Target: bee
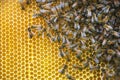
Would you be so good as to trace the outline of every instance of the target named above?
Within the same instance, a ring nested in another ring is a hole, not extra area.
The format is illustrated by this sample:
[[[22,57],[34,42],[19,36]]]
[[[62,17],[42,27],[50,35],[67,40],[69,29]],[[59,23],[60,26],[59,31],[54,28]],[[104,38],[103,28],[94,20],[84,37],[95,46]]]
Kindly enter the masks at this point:
[[[56,41],[56,37],[52,36],[51,34],[47,33],[47,37],[48,36],[50,41],[52,42]]]
[[[80,70],[84,69],[82,68],[84,67],[79,66],[75,64],[74,63],[73,68]]]
[[[45,2],[47,0],[36,0],[36,2]]]
[[[91,24],[89,24],[89,28],[91,31],[95,31],[95,27]]]
[[[59,73],[64,74],[66,69],[68,68],[66,67],[68,67],[65,63],[62,68],[63,69],[61,69],[57,72],[61,72]]]
[[[98,58],[95,57],[94,60],[96,64],[99,64],[99,62]]]
[[[70,61],[69,52],[67,50],[65,53],[65,58],[68,63]]]
[[[87,11],[87,16],[90,17],[92,16],[92,13],[90,8],[88,8]]]
[[[41,5],[41,9],[42,8],[49,10],[51,9],[53,2],[49,3]]]
[[[67,42],[66,37],[62,36],[62,44],[66,44]]]
[[[110,49],[109,50],[108,48],[107,53],[110,54],[114,55],[116,52],[114,50]]]
[[[62,12],[63,8],[68,7],[68,3],[60,2],[61,3],[51,8],[51,11],[55,14],[59,14],[57,13]]]
[[[103,47],[107,42],[107,39],[104,39],[102,43]]]
[[[116,53],[119,57],[120,55],[120,51],[118,50],[116,50]]]
[[[77,59],[81,60],[81,54],[83,53],[77,53],[76,58],[79,58]]]
[[[62,51],[64,50],[59,49],[59,56],[63,58],[65,55],[66,54]]]
[[[102,68],[101,70],[102,72],[102,80],[108,80],[107,76],[108,78],[108,76],[105,69]]]
[[[31,29],[34,29],[38,31],[42,31],[43,29],[44,28],[40,25],[33,25],[32,24]]]
[[[96,53],[96,58],[100,58],[103,54],[104,53],[98,53],[97,55]]]
[[[54,27],[55,32],[56,31],[59,30],[59,25],[57,23]]]
[[[50,10],[40,9],[40,13],[43,14],[51,13],[50,12]]]
[[[58,14],[57,8],[56,7],[52,7],[54,8],[51,8],[51,10],[54,14]]]
[[[112,31],[112,33],[114,36],[119,38],[120,37],[120,33],[116,31]]]
[[[86,45],[84,43],[81,47],[82,49],[86,49]]]
[[[112,26],[105,24],[103,27],[108,31],[113,29]]]
[[[106,57],[106,61],[110,62],[112,58],[112,57],[113,56],[109,55]]]
[[[30,4],[31,2],[31,0],[26,0],[26,4]]]
[[[114,4],[117,8],[118,7],[120,6],[120,1],[118,0],[114,0]]]
[[[30,27],[28,29],[28,35],[30,39],[34,36],[34,33],[32,31]]]
[[[89,69],[92,70],[94,69],[94,67],[90,62],[89,64]]]
[[[24,10],[25,10],[25,1],[23,0],[18,0],[21,6],[21,9]]]
[[[37,3],[49,3],[53,1],[56,1],[54,0],[36,0]]]
[[[86,33],[85,32],[81,32],[81,37],[86,37]]]
[[[84,68],[88,67],[89,65],[88,58],[84,63],[83,61]]]
[[[73,32],[73,38],[76,38],[77,34],[77,32]]]
[[[74,80],[72,76],[71,75],[67,73],[66,76],[68,80]]]
[[[98,9],[101,8],[105,7],[104,6],[103,4],[98,4],[96,5]]]
[[[76,2],[73,3],[71,7],[74,8],[76,8],[78,4],[77,0]]]
[[[112,45],[116,42],[114,41],[108,40],[107,43],[108,45]]]
[[[60,44],[61,39],[60,34],[58,34],[57,36],[57,40]]]
[[[32,18],[36,18],[41,17],[46,18],[40,13],[34,13],[32,16]]]
[[[100,66],[98,65],[94,66],[91,64],[89,64],[90,71],[91,70],[95,70],[100,69]]]
[[[93,13],[93,15],[91,19],[92,24],[93,23],[98,22],[98,19],[95,13]]]
[[[79,30],[80,28],[80,27],[79,23],[74,23],[74,29]]]
[[[104,13],[108,13],[110,9],[110,6],[108,4],[107,6],[102,8],[102,10]]]
[[[76,44],[71,44],[69,47],[72,49],[78,46],[77,42]]]
[[[82,2],[84,5],[87,4],[87,0],[82,0]]]
[[[75,21],[78,22],[79,22],[80,18],[80,15],[78,15],[75,17]]]
[[[95,43],[96,41],[92,35],[91,38],[90,38],[92,43]]]
[[[102,23],[107,23],[109,19],[108,15],[107,17],[106,15],[105,17],[102,21],[104,22]],[[110,27],[109,25],[108,27]]]
[[[71,61],[69,56],[67,54],[66,56],[66,61],[69,62]]]

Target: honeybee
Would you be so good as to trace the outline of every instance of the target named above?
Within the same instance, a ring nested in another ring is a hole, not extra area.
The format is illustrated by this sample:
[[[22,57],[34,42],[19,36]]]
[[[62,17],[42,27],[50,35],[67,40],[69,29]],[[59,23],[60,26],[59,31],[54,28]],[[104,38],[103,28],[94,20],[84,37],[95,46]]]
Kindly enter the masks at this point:
[[[30,39],[34,36],[34,33],[32,32],[30,26],[28,29],[28,35]]]
[[[77,57],[80,61],[81,59],[81,54],[83,53],[77,53],[76,55],[76,59]]]
[[[31,2],[31,0],[26,0],[26,4],[30,4]]]
[[[18,0],[21,6],[21,9],[24,10],[25,10],[25,1],[23,0]]]
[[[49,10],[51,9],[53,2],[52,2],[50,3],[49,3],[41,5],[41,8]]]
[[[74,23],[74,27],[77,31],[78,29],[79,31],[80,27],[79,23]]]
[[[60,57],[64,57],[65,55],[66,54],[62,51],[64,50],[59,49],[59,55]]]
[[[112,33],[114,36],[119,38],[120,37],[120,33],[116,31],[112,31]]]
[[[95,43],[96,41],[92,35],[91,38],[90,38],[92,43]]]
[[[84,67],[79,66],[75,64],[74,63],[73,68],[80,70],[84,69],[82,68]]]
[[[65,36],[62,36],[62,44],[66,44],[67,43],[66,38]]]
[[[67,73],[66,75],[67,79],[72,80],[74,80],[72,76],[71,75]]]
[[[99,65],[93,66],[90,62],[89,65],[90,70],[93,70],[100,69],[100,66]]]
[[[110,8],[110,6],[108,4],[107,6],[102,8],[102,9],[104,13],[108,13]]]
[[[40,9],[40,14],[45,14],[50,13],[50,10]]]
[[[108,31],[113,29],[112,26],[105,24],[103,27]]]
[[[117,8],[118,7],[120,6],[120,1],[118,0],[114,0],[114,4]]]
[[[102,53],[97,53],[96,56],[98,58],[99,58],[104,54]]]
[[[105,57],[107,58],[106,59],[108,62],[111,61],[112,57],[113,56],[109,55]]]
[[[96,64],[99,64],[99,60],[96,56],[94,59],[94,60]]]
[[[72,8],[73,8],[77,7],[78,3],[77,1],[72,4]]]
[[[104,39],[102,43],[103,47],[107,42],[107,39]]]
[[[92,13],[90,8],[88,8],[87,11],[87,15],[88,17],[92,16]]]
[[[89,64],[88,59],[87,60],[83,62],[84,68],[88,67]]]
[[[62,68],[63,69],[61,69],[57,72],[61,72],[59,73],[64,74],[66,69],[68,68],[66,67],[68,67],[65,63]]]
[[[108,49],[107,52],[109,54],[113,54],[111,55],[115,54],[115,51],[111,49]]]

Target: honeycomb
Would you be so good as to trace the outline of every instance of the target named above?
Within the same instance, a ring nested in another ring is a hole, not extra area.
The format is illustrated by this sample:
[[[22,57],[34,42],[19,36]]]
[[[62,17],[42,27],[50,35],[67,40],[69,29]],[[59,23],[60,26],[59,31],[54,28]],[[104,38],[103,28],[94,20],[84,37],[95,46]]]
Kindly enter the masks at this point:
[[[65,75],[61,75],[58,71],[65,63],[65,60],[61,58],[58,57],[58,47],[61,45],[58,43],[51,43],[49,39],[46,37],[43,39],[42,37],[38,37],[36,36],[31,39],[28,38],[28,34],[27,31],[28,25],[37,24],[35,25],[40,24],[45,26],[46,24],[42,18],[33,19],[32,16],[32,15],[35,10],[39,10],[34,0],[32,0],[32,4],[28,5],[25,6],[25,11],[23,10],[21,10],[18,0],[0,0],[0,80],[67,80],[66,76]],[[100,70],[92,71],[89,70],[89,68],[87,68],[83,70],[80,71],[72,68],[72,64],[74,63],[77,64],[81,64],[75,57],[72,53],[70,56],[71,60],[71,62],[67,63],[68,67],[67,72],[69,73],[78,80],[102,80],[102,74]],[[83,57],[82,58],[84,59],[94,53],[94,51],[89,51],[89,49],[91,49],[90,45],[88,44],[88,51],[84,51]],[[103,63],[99,64],[104,67],[106,65]],[[94,62],[91,63],[94,64]]]

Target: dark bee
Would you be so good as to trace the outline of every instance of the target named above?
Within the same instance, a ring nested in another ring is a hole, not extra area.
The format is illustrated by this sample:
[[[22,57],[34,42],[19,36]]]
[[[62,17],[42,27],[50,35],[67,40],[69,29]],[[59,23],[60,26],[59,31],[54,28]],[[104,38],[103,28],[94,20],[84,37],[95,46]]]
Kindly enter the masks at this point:
[[[30,26],[28,29],[28,35],[30,39],[34,36],[34,33],[32,32]]]
[[[60,57],[64,57],[65,55],[66,54],[62,51],[64,50],[59,49],[59,55]]]

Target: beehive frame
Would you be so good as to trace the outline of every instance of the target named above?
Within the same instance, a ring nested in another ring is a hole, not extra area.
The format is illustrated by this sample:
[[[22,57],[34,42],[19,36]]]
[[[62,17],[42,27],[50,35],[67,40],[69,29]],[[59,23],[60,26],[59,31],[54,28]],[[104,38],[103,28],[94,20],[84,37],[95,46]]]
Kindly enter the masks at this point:
[[[58,57],[58,47],[61,45],[58,43],[51,43],[49,39],[46,37],[44,38],[35,36],[34,38],[30,39],[28,38],[28,34],[26,29],[28,28],[28,25],[37,24],[41,24],[44,26],[46,25],[43,19],[42,18],[32,19],[32,15],[34,11],[34,10],[38,10],[38,9],[34,0],[31,2],[33,3],[28,6],[26,4],[26,8],[24,12],[22,9],[21,11],[20,6],[17,0],[0,0],[0,79],[3,80],[66,80],[66,79],[65,75],[61,75],[58,71],[62,66],[64,64],[65,60]],[[87,68],[81,71],[73,69],[71,65],[74,63],[78,64],[82,64],[72,55],[71,54],[71,59],[72,61],[66,65],[69,65],[68,70],[69,73],[77,79],[75,80],[102,80],[101,75],[102,77],[101,71],[99,70],[95,71],[91,71]],[[83,58],[85,58],[95,52],[84,51]],[[103,63],[99,64],[104,67],[106,65]],[[88,49],[90,49],[90,45],[88,45]]]

